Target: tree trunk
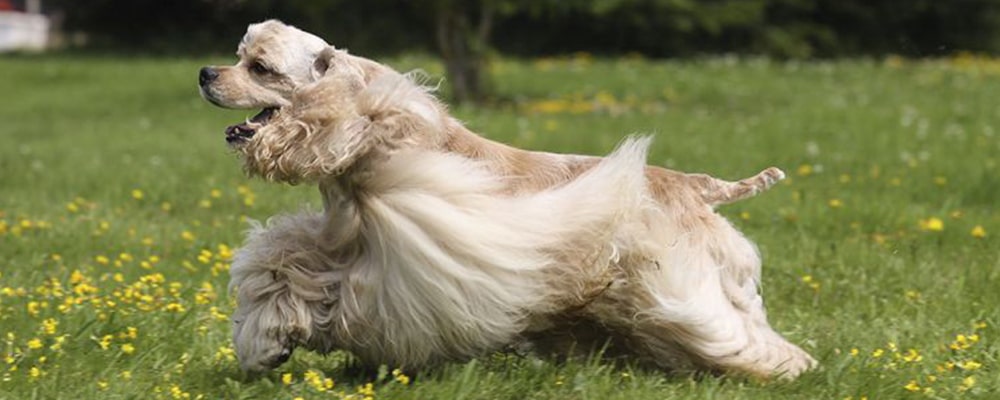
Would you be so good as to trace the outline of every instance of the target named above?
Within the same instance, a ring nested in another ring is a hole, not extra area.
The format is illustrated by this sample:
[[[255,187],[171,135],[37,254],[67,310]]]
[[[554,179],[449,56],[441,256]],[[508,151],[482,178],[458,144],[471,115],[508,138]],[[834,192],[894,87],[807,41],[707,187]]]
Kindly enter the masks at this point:
[[[447,78],[452,90],[452,96],[455,103],[482,102],[487,96],[487,90],[484,79],[489,36],[492,28],[493,9],[487,4],[481,4],[477,26],[472,26],[468,17],[470,13],[459,5],[470,4],[465,2],[450,4],[444,3],[439,9],[435,19],[438,47],[445,65]]]

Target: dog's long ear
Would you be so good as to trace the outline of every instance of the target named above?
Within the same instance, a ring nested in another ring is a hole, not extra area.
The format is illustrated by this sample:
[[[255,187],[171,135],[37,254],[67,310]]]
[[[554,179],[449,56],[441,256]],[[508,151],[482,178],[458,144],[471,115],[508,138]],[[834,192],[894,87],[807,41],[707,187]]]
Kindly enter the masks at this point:
[[[319,79],[325,75],[331,64],[331,60],[335,57],[337,52],[340,51],[331,46],[326,46],[318,55],[313,64],[312,73],[312,77],[314,81]]]

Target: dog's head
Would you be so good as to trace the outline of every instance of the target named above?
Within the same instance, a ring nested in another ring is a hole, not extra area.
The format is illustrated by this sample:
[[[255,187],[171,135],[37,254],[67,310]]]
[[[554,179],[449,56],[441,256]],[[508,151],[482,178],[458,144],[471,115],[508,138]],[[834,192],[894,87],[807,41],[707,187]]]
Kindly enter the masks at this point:
[[[220,107],[245,109],[281,107],[287,105],[295,89],[313,81],[312,62],[328,45],[325,41],[316,36],[275,20],[270,20],[249,26],[237,49],[238,63],[232,66],[208,66],[200,69],[199,82],[201,94],[207,100]]]
[[[328,51],[332,48],[319,37],[276,20],[270,20],[250,25],[237,50],[239,60],[234,66],[206,66],[201,69],[199,75],[199,86],[202,97],[219,107],[242,109],[262,109],[259,113],[245,123],[233,125],[226,129],[226,141],[232,143],[239,143],[252,136],[257,128],[267,123],[278,110],[291,104],[295,92],[322,77],[326,68],[317,68],[316,61],[324,51]],[[388,68],[380,64],[360,57],[347,56],[345,51],[345,58],[350,57],[357,66],[363,69],[367,80]]]
[[[297,89],[286,106],[265,112],[267,118],[254,120],[228,129],[227,140],[244,159],[246,172],[271,180],[289,182],[318,182],[331,177],[337,177],[360,164],[361,160],[374,160],[400,149],[438,143],[444,135],[444,127],[449,115],[427,88],[414,81],[410,75],[401,74],[389,68],[338,49],[326,47],[310,65],[318,79]]]

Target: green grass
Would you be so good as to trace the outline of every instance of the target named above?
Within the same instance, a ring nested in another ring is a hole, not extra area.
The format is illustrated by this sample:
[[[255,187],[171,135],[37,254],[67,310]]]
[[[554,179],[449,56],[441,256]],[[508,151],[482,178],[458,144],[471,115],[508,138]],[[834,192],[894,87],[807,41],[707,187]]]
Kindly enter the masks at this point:
[[[666,62],[577,58],[497,62],[492,75],[501,100],[491,108],[458,108],[454,112],[477,132],[525,148],[597,154],[608,152],[625,134],[656,134],[651,163],[735,179],[776,164],[792,178],[759,197],[721,209],[760,247],[765,259],[763,288],[773,326],[819,358],[822,368],[790,383],[765,383],[732,378],[679,376],[588,361],[562,364],[500,354],[415,374],[408,386],[392,378],[391,365],[376,376],[352,369],[342,353],[327,357],[298,352],[292,361],[269,375],[251,379],[240,372],[230,350],[228,315],[234,307],[226,292],[228,251],[239,246],[246,221],[321,204],[313,188],[283,186],[247,180],[223,142],[222,128],[253,113],[215,109],[197,96],[196,75],[200,65],[230,60],[90,58],[0,58],[0,279],[0,398],[336,398],[367,391],[357,388],[371,381],[375,398],[451,399],[758,398],[989,398],[999,391],[1000,305],[1000,168],[999,61],[966,58],[928,62],[866,61],[795,63],[726,59]],[[402,69],[420,67],[439,76],[441,65],[416,57],[391,60]],[[332,378],[333,389],[320,392],[323,378]]]

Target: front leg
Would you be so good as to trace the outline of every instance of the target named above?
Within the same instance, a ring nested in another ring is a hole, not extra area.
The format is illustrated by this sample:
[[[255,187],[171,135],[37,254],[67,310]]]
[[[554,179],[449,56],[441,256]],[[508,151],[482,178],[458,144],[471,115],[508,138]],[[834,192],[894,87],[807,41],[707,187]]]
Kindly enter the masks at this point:
[[[322,264],[324,260],[315,261],[317,256],[321,256],[324,252],[316,251],[323,246],[323,235],[326,219],[323,213],[306,211],[302,213],[276,216],[263,223],[256,221],[252,222],[243,246],[236,250],[231,264],[229,289],[231,291],[247,278],[256,274],[264,273],[279,274],[288,269],[306,269],[329,268],[329,265],[309,265],[313,264]]]

